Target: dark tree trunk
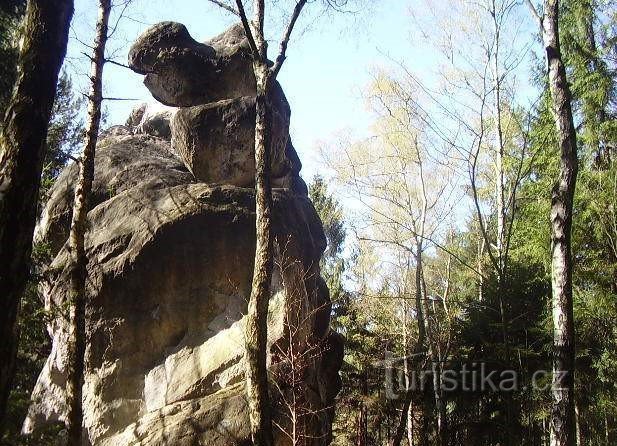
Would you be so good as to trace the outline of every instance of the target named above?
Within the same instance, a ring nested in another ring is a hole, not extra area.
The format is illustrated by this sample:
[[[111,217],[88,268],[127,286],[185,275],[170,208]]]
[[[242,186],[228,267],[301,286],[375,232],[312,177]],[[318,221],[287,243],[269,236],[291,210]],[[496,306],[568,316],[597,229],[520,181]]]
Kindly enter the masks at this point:
[[[28,278],[33,234],[36,217],[40,182],[48,125],[55,95],[59,71],[66,52],[70,22],[73,12],[73,0],[29,0],[27,8],[20,54],[17,80],[11,101],[5,115],[3,132],[0,137],[0,340],[0,423],[4,420],[14,367],[18,336],[16,323],[20,300]]]
[[[552,106],[560,155],[560,174],[552,192],[551,216],[552,286],[553,326],[554,333],[553,350],[553,404],[551,420],[551,446],[572,446],[576,444],[575,404],[574,391],[575,355],[572,289],[572,271],[571,234],[574,194],[578,168],[576,132],[573,122],[571,103],[571,96],[560,51],[558,19],[558,0],[545,0],[542,21],[542,33],[546,54],[549,86],[552,99]]]
[[[86,343],[86,324],[85,315],[86,297],[87,259],[85,251],[85,236],[87,228],[87,216],[94,175],[94,161],[101,116],[103,66],[105,62],[105,49],[108,33],[108,24],[111,7],[111,0],[99,0],[99,9],[93,51],[90,77],[91,83],[88,101],[88,118],[85,147],[81,160],[79,176],[75,191],[71,228],[69,237],[70,261],[70,280],[71,300],[70,317],[71,341],[69,361],[69,379],[67,385],[67,402],[69,410],[67,419],[69,446],[78,446],[82,445],[82,425],[83,421],[82,392]]]

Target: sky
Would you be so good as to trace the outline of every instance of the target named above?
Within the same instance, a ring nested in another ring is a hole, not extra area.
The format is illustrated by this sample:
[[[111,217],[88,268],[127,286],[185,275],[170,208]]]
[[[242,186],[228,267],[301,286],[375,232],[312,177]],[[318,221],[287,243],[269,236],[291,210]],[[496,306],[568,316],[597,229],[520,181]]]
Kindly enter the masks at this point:
[[[427,43],[417,23],[429,24],[426,33],[434,36],[438,30],[430,29],[434,19],[423,5],[429,1],[443,10],[439,19],[452,15],[455,20],[465,16],[455,8],[465,3],[459,0],[407,0],[357,0],[372,6],[357,14],[335,14],[320,16],[314,14],[315,2],[310,2],[296,29],[289,46],[285,63],[278,77],[292,109],[290,129],[291,137],[303,165],[302,175],[307,183],[317,174],[332,176],[319,150],[324,146],[335,146],[341,137],[354,141],[371,135],[376,116],[371,112],[363,95],[377,70],[398,71],[400,62],[426,85],[436,85],[444,54]],[[204,41],[222,32],[234,22],[234,18],[206,0],[134,0],[108,44],[107,57],[126,65],[128,51],[138,36],[155,23],[163,21],[176,21],[184,24],[195,40]],[[104,93],[106,97],[133,99],[118,101],[106,101],[107,126],[124,123],[134,107],[144,102],[155,102],[143,83],[143,77],[124,67],[106,63],[104,75]],[[77,88],[86,91],[88,84],[89,60],[83,55],[90,50],[83,44],[92,42],[97,11],[95,0],[75,0],[75,12],[65,67]],[[347,222],[362,220],[366,210],[336,182],[330,181],[328,186],[345,208]],[[534,23],[529,19],[527,10],[522,6],[516,13],[522,28],[506,30],[521,35],[521,48],[533,46]],[[529,83],[529,63],[521,64],[517,78],[523,81],[515,86],[515,96],[529,102],[538,95]],[[455,48],[463,59],[467,54],[458,39],[467,32],[475,33],[474,24],[463,19],[450,22]],[[464,226],[470,209],[466,200],[459,200],[452,213],[457,225]],[[277,50],[280,31],[271,34],[270,49]],[[284,7],[294,4],[294,0],[279,0],[274,3]],[[118,12],[117,8],[112,15],[111,24],[116,23]],[[351,248],[351,244],[346,247],[346,255]]]
[[[309,179],[321,170],[319,146],[336,134],[343,131],[361,135],[366,133],[372,119],[362,96],[362,90],[370,80],[374,69],[388,64],[391,59],[404,60],[417,70],[432,61],[431,55],[411,43],[415,38],[411,24],[410,0],[380,0],[378,6],[357,14],[333,14],[316,18],[310,9],[314,7],[309,3],[305,18],[299,22],[288,49],[288,57],[279,76],[292,110],[290,134],[303,164],[303,177]],[[223,31],[233,22],[233,18],[205,0],[135,0],[127,10],[108,46],[108,57],[125,64],[130,46],[150,25],[167,20],[183,23],[196,40],[204,41]],[[125,68],[107,64],[104,73],[105,97],[130,98],[136,100],[106,101],[107,125],[124,123],[134,105],[154,100],[142,83],[143,77]],[[77,87],[86,90],[89,65],[83,53],[89,50],[83,45],[92,41],[94,24],[96,20],[96,3],[92,0],[76,0],[66,65]],[[111,24],[116,23],[113,14]],[[270,48],[278,48],[273,42]]]

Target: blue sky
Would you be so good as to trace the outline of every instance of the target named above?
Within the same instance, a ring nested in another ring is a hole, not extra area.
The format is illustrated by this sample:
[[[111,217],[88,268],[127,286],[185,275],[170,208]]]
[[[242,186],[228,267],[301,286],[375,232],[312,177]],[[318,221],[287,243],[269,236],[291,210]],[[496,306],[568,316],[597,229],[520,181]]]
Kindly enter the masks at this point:
[[[429,65],[432,57],[410,43],[414,40],[409,9],[414,4],[408,0],[382,0],[377,7],[359,15],[338,14],[317,18],[309,14],[301,22],[288,50],[288,58],[279,76],[292,108],[291,136],[304,164],[303,176],[308,179],[320,170],[317,151],[320,142],[343,130],[363,135],[372,121],[360,92],[370,79],[370,70],[388,63],[388,58],[403,59],[416,70]],[[221,32],[233,22],[232,18],[204,0],[135,0],[107,48],[116,61],[125,63],[130,45],[148,26],[161,21],[168,20],[184,23],[196,40],[203,41]],[[142,83],[142,76],[108,63],[105,69],[105,95],[109,97],[134,98],[138,101],[107,101],[108,124],[123,123],[136,103],[154,100]],[[79,41],[87,43],[92,42],[92,32],[96,16],[95,2],[91,0],[76,0],[76,8],[68,51],[67,67],[77,86],[83,88],[87,81],[88,63],[82,53],[89,51]]]

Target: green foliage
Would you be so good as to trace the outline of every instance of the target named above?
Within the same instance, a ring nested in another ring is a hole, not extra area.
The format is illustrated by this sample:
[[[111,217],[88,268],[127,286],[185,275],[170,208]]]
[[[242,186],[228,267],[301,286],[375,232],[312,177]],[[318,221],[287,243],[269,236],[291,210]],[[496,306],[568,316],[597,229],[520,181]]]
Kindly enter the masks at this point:
[[[344,296],[343,282],[345,267],[345,262],[342,256],[343,252],[346,233],[344,227],[343,214],[341,206],[328,189],[322,177],[316,175],[309,187],[309,195],[322,222],[327,242],[327,247],[322,259],[321,264],[322,274],[327,284],[330,291],[331,299],[335,308]]]
[[[15,374],[12,391],[8,402],[4,436],[0,441],[0,445],[23,446],[36,445],[40,446],[56,444],[57,433],[61,427],[52,426],[47,430],[28,437],[20,436],[21,427],[31,401],[31,394],[39,374],[51,350],[51,342],[45,326],[56,316],[46,310],[38,286],[44,279],[41,275],[42,267],[50,261],[49,248],[44,245],[35,245],[33,251],[32,277],[28,284],[21,303],[19,323],[19,342]]]
[[[615,114],[616,98],[616,88],[614,74],[613,46],[607,44],[612,38],[611,27],[606,25],[606,21],[614,12],[614,1],[588,0],[567,0],[561,2],[560,21],[560,38],[574,101],[575,111],[580,122],[579,138],[582,143],[581,147],[583,156],[593,160],[598,165],[607,163],[610,159],[609,152],[617,147],[617,122]]]
[[[71,79],[64,71],[59,78],[58,84],[47,136],[47,148],[45,156],[41,186],[41,195],[45,201],[47,192],[62,169],[75,153],[79,150],[84,138],[84,131],[83,120],[81,116],[85,102],[84,98],[76,97]]]

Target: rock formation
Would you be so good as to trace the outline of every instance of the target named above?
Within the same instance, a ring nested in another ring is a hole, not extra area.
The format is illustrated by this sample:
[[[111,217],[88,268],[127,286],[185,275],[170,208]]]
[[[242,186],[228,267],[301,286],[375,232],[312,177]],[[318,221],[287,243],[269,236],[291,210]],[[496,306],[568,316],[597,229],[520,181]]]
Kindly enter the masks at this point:
[[[132,47],[128,61],[135,71],[146,74],[145,83],[155,98],[172,107],[137,107],[124,126],[113,127],[102,134],[97,149],[95,178],[86,243],[88,258],[87,352],[84,391],[85,443],[97,446],[226,445],[250,444],[243,377],[243,316],[250,291],[255,241],[253,174],[254,84],[242,27],[235,26],[204,45],[194,41],[182,24],[164,22],[149,29]],[[280,85],[273,100],[272,158],[274,194],[275,265],[269,314],[269,366],[278,445],[290,444],[290,412],[299,416],[300,444],[322,445],[330,442],[334,398],[340,384],[338,373],[342,359],[342,337],[329,329],[330,305],[328,290],[320,275],[319,262],[326,244],[322,226],[299,175],[301,165],[288,136],[290,111]],[[77,166],[69,165],[58,177],[37,229],[35,241],[49,244],[53,257],[43,289],[47,307],[61,314],[48,326],[54,345],[33,393],[33,401],[23,428],[26,433],[66,416],[65,396],[68,330],[65,314],[68,291],[67,242]],[[289,405],[294,395],[298,403]]]

